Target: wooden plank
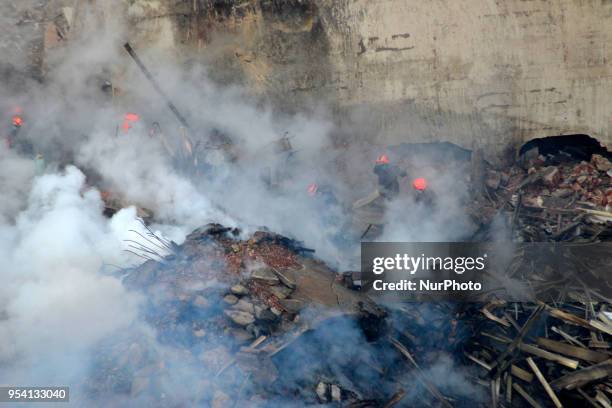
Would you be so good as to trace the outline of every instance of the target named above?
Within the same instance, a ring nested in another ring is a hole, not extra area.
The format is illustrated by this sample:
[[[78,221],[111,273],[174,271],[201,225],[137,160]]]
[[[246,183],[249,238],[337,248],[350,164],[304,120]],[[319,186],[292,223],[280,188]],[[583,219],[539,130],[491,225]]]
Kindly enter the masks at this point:
[[[512,377],[511,375],[507,375],[506,382],[506,392],[505,399],[508,404],[511,404],[512,402]]]
[[[603,322],[599,320],[590,320],[589,322],[590,326],[596,329],[609,335],[612,335],[612,326],[609,326]]]
[[[467,353],[465,353],[465,356],[469,359],[482,367],[488,371],[491,371],[492,367],[490,365],[483,361]]]
[[[564,321],[570,324],[580,326],[589,329],[591,328],[588,321],[572,314],[549,306],[541,302],[537,302],[541,305],[543,305],[551,316]]]
[[[557,354],[552,353],[529,344],[522,343],[518,346],[520,350],[538,357],[553,361],[572,369],[576,369],[578,366],[578,361],[567,358]]]
[[[491,365],[494,370],[493,375],[494,378],[498,378],[512,363],[514,359],[513,354],[515,350],[519,345],[527,334],[546,306],[541,304],[534,310],[523,326],[518,334],[508,346],[504,352],[499,355],[496,361]]]
[[[552,329],[552,331],[560,335],[567,341],[576,345],[580,347],[586,348],[587,346],[585,345],[576,338],[572,336],[571,336],[562,330],[554,326],[550,329]]]
[[[536,340],[537,344],[551,351],[590,362],[598,363],[608,360],[609,356],[603,353],[584,348],[578,347],[541,337]]]
[[[550,385],[541,372],[536,364],[530,356],[526,360],[538,379],[553,402],[556,408],[561,408],[563,407],[560,401],[554,392]]]
[[[511,364],[511,374],[520,379],[526,382],[530,383],[533,379],[533,375],[527,371],[513,364],[512,366]]]
[[[551,386],[557,390],[564,389],[571,390],[589,383],[595,381],[604,379],[612,375],[612,360],[608,360],[604,362],[570,373],[551,382]]]

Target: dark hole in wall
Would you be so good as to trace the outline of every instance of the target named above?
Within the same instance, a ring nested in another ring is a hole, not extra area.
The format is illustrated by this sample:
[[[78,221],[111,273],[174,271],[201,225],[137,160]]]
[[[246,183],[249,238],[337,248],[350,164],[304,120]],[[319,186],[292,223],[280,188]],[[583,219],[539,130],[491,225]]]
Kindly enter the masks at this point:
[[[551,136],[532,140],[524,144],[521,148],[519,152],[521,156],[532,150],[537,148],[539,154],[545,156],[553,156],[561,159],[564,158],[575,160],[582,160],[589,161],[593,154],[598,154],[611,159],[612,155],[597,139],[584,134],[576,134],[574,135]]]

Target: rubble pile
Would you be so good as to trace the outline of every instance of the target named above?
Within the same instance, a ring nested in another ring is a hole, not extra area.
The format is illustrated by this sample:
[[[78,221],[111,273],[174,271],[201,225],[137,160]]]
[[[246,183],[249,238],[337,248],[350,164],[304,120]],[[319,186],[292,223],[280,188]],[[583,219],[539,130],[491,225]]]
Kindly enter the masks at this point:
[[[494,302],[488,304],[481,310],[483,318],[475,326],[473,339],[464,351],[466,358],[481,369],[476,381],[489,390],[491,406],[572,407],[610,407],[612,364],[609,340],[612,333],[612,314],[608,311],[609,303],[564,303],[556,308],[540,302],[536,304]]]
[[[488,203],[479,209],[480,222],[489,226],[495,216],[506,214],[518,243],[537,242],[571,242],[584,252],[553,255],[561,264],[577,261],[572,273],[563,275],[550,262],[551,254],[543,254],[542,268],[531,254],[514,257],[509,276],[533,290],[533,302],[514,303],[495,299],[487,303],[418,303],[378,305],[361,292],[359,272],[336,273],[299,242],[263,229],[247,236],[238,229],[211,224],[193,231],[181,246],[148,236],[139,245],[149,259],[138,267],[124,271],[123,285],[145,297],[142,313],[152,332],[139,328],[103,344],[86,383],[91,395],[103,401],[116,394],[148,406],[210,406],[214,407],[330,405],[352,407],[435,406],[450,407],[499,406],[579,406],[610,407],[612,368],[609,342],[612,331],[611,301],[600,292],[587,289],[610,273],[609,265],[591,263],[603,254],[586,255],[594,243],[609,240],[612,223],[612,164],[603,156],[594,155],[588,162],[538,156],[504,171],[487,170],[486,182]]]
[[[400,379],[414,369],[388,341],[386,311],[358,292],[343,287],[343,280],[297,241],[266,231],[259,231],[242,240],[240,231],[218,225],[209,225],[191,233],[183,245],[168,244],[171,253],[126,271],[123,280],[125,286],[144,295],[146,302],[143,311],[145,320],[155,331],[152,339],[150,333],[120,336],[99,347],[99,357],[87,382],[91,395],[107,401],[110,394],[119,394],[154,406],[183,405],[185,384],[174,384],[177,367],[197,380],[190,388],[190,403],[216,407],[235,406],[248,403],[254,406],[285,406],[281,401],[298,401],[302,404],[339,403],[355,406],[384,406],[387,401],[408,395]],[[172,383],[173,395],[162,385]],[[152,249],[155,243],[152,239],[148,244]],[[425,400],[437,398],[430,394]]]
[[[494,204],[480,214],[487,213],[489,221],[496,212],[491,207],[504,209],[511,213],[512,228],[516,232],[519,240],[530,242],[565,241],[588,242],[606,240],[611,236],[612,216],[612,162],[601,155],[593,154],[590,161],[577,161],[562,155],[544,157],[540,155],[532,159],[524,158],[522,166],[516,165],[505,171],[489,170],[486,179],[486,183]]]

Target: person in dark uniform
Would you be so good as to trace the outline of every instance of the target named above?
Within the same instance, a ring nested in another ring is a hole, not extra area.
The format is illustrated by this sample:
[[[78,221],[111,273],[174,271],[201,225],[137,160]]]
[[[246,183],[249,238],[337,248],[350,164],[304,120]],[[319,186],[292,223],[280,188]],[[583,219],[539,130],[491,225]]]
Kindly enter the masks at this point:
[[[388,199],[395,198],[399,193],[399,178],[407,176],[407,172],[395,164],[391,164],[387,155],[383,154],[377,158],[373,172],[377,175],[378,179],[379,193]]]
[[[434,198],[432,192],[427,188],[428,184],[425,178],[417,178],[413,180],[412,184],[414,191],[415,197],[415,201],[420,204],[427,206],[434,206]]]
[[[23,134],[21,134],[24,123],[23,117],[21,115],[21,109],[17,108],[14,114],[11,119],[11,127],[7,137],[6,138],[6,144],[9,149],[14,149],[18,153],[22,155],[29,156],[33,156],[34,149],[32,144],[26,139],[25,139]]]

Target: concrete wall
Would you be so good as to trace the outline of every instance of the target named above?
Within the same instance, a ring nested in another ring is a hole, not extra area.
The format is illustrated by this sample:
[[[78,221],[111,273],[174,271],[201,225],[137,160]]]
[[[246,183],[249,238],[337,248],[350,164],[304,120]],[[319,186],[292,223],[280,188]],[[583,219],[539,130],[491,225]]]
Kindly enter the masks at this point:
[[[515,147],[532,138],[564,134],[586,133],[608,145],[612,143],[612,0],[237,0],[229,3],[209,0],[131,0],[124,2],[132,27],[133,37],[139,46],[161,46],[185,56],[194,52],[212,67],[212,72],[220,81],[239,82],[287,110],[322,104],[330,107],[352,137],[383,144],[445,140],[469,148],[481,145],[489,157],[499,156],[508,147]]]

